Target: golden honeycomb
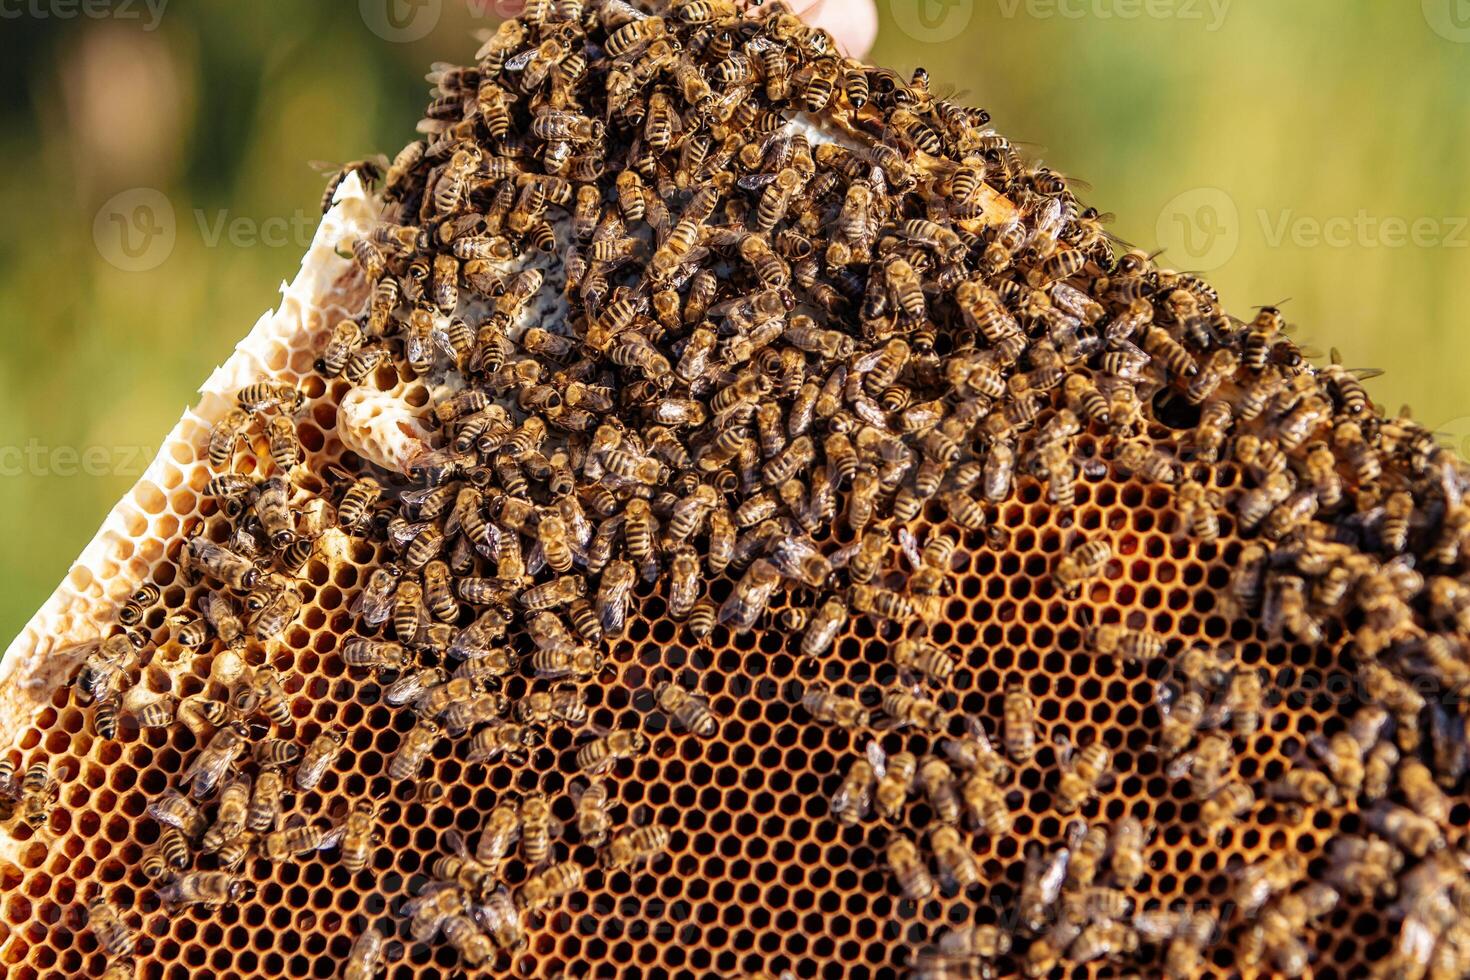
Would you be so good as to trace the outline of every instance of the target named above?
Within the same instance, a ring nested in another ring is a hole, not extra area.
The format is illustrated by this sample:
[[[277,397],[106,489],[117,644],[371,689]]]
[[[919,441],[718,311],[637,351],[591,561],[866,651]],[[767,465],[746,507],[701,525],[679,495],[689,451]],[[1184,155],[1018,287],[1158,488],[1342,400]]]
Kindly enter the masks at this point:
[[[800,701],[811,681],[850,695],[895,683],[892,627],[854,614],[825,653],[807,658],[780,615],[815,599],[798,587],[779,595],[759,628],[739,634],[721,623],[702,641],[668,613],[667,580],[640,581],[625,633],[607,646],[607,667],[586,688],[590,728],[644,731],[649,751],[609,772],[614,825],[655,824],[672,832],[669,850],[634,870],[607,870],[571,830],[556,841],[557,855],[587,868],[584,887],[526,920],[527,944],[483,965],[484,976],[891,976],[914,964],[916,950],[956,925],[1002,923],[1017,945],[993,964],[997,975],[1017,974],[1038,937],[1014,925],[1029,855],[1053,852],[1075,818],[1110,824],[1130,815],[1147,827],[1147,870],[1127,891],[1134,911],[1215,907],[1223,919],[1204,956],[1208,975],[1232,975],[1252,915],[1230,904],[1243,867],[1288,852],[1303,856],[1309,880],[1328,876],[1330,843],[1368,828],[1355,798],[1342,806],[1299,806],[1272,800],[1266,789],[1310,760],[1309,744],[1344,731],[1363,698],[1353,641],[1360,614],[1324,618],[1320,642],[1292,642],[1233,597],[1233,579],[1251,540],[1224,511],[1218,540],[1202,542],[1181,514],[1175,491],[1118,460],[1118,442],[1093,425],[1074,440],[1080,471],[1073,508],[1057,508],[1043,483],[1022,469],[982,531],[957,526],[933,500],[905,527],[919,542],[947,532],[961,541],[930,639],[958,656],[957,670],[930,690],[954,720],[975,717],[1000,745],[1007,687],[1021,686],[1033,697],[1038,749],[1003,785],[1012,831],[965,835],[980,863],[981,883],[918,902],[905,897],[884,861],[889,836],[903,832],[923,844],[936,821],[922,792],[912,794],[899,820],[838,824],[830,800],[870,739],[889,752],[940,753],[940,734],[878,726],[856,733],[814,723]],[[7,977],[100,976],[109,964],[84,908],[103,892],[137,931],[140,976],[338,976],[356,937],[375,927],[389,938],[384,960],[390,978],[469,973],[450,943],[413,939],[403,906],[422,894],[450,829],[472,839],[496,804],[539,789],[552,799],[554,818],[573,827],[578,731],[553,725],[521,761],[467,762],[468,739],[440,740],[421,779],[397,784],[383,774],[414,718],[383,703],[384,678],[344,664],[339,647],[361,628],[351,608],[372,570],[396,556],[373,538],[326,531],[300,573],[303,609],[279,639],[245,647],[246,667],[276,667],[290,699],[289,736],[303,745],[335,725],[346,731],[344,751],[316,788],[292,793],[291,812],[339,823],[360,801],[377,801],[377,841],[367,869],[350,874],[333,849],[276,864],[252,853],[241,869],[250,894],[218,909],[166,905],[140,866],[161,831],[144,809],[188,767],[202,745],[185,725],[140,729],[129,714],[158,695],[222,697],[241,668],[228,650],[183,651],[169,623],[205,591],[178,572],[186,535],[227,542],[231,523],[206,493],[208,435],[238,388],[263,378],[298,386],[309,402],[296,430],[307,454],[298,485],[324,493],[334,467],[399,469],[429,432],[412,421],[437,395],[405,366],[383,365],[361,387],[323,378],[314,366],[332,323],[366,303],[367,284],[335,247],[370,228],[380,205],[349,177],[278,313],[260,322],[175,432],[158,460],[4,660],[0,744],[19,771],[40,755],[51,763],[60,805],[39,831],[18,820],[0,826],[0,968]],[[1160,692],[1182,650],[1230,648],[1235,670],[1258,673],[1267,692],[1260,729],[1236,738],[1232,776],[1257,789],[1257,802],[1215,835],[1201,829],[1198,800],[1160,754]],[[94,714],[64,682],[77,664],[68,647],[107,633],[127,596],[144,581],[158,584],[162,598],[137,627],[152,643],[129,679],[119,737],[99,738]],[[1357,975],[1392,951],[1400,918],[1388,899],[1346,895],[1310,931],[1313,976]],[[1190,463],[1196,412],[1146,403],[1143,437],[1224,498],[1237,499],[1257,483],[1234,462]],[[1073,815],[1056,805],[1064,745],[1109,748],[1115,775]],[[654,703],[654,687],[674,679],[706,697],[720,724],[710,739],[679,730]],[[1088,638],[1096,625],[1117,623],[1164,638],[1168,655],[1140,663],[1095,651]],[[1079,537],[1106,536],[1113,558],[1075,597],[1058,588],[1056,571]],[[1159,972],[1165,943],[1148,943],[1131,957],[1104,956],[1065,972],[1087,977]],[[269,451],[259,435],[233,464],[245,476],[269,474]],[[829,551],[854,543],[842,521],[811,535]],[[502,693],[516,702],[536,683],[525,670],[506,677]],[[1458,850],[1470,807],[1455,801],[1446,838]],[[513,856],[500,876],[514,890],[532,873]],[[730,576],[710,580],[707,594],[718,605],[734,588]]]
[[[1049,798],[1057,776],[1054,751],[1044,744],[1011,786],[1016,832],[1001,840],[976,839],[987,883],[982,893],[916,905],[901,897],[881,867],[881,833],[868,823],[842,830],[828,817],[827,802],[854,747],[849,735],[807,723],[788,690],[801,662],[794,639],[773,628],[733,637],[720,625],[705,644],[688,643],[658,594],[643,587],[626,637],[611,648],[612,671],[592,690],[593,722],[608,728],[643,722],[652,739],[650,756],[616,782],[625,812],[644,807],[675,832],[673,854],[634,876],[592,874],[587,890],[547,917],[513,967],[526,976],[640,976],[756,972],[879,977],[896,969],[912,944],[979,911],[997,921],[1018,891],[1027,841],[1055,841],[1062,830]],[[1105,741],[1117,755],[1118,782],[1082,811],[1088,817],[1137,816],[1156,829],[1136,900],[1166,905],[1224,895],[1238,866],[1287,847],[1316,855],[1334,835],[1361,827],[1356,813],[1319,810],[1308,823],[1290,824],[1265,800],[1211,845],[1194,833],[1195,804],[1155,757],[1159,672],[1088,653],[1081,636],[1094,617],[1148,627],[1177,642],[1239,640],[1244,662],[1267,669],[1273,702],[1264,727],[1240,759],[1242,777],[1268,780],[1290,765],[1309,736],[1343,726],[1334,695],[1348,680],[1332,642],[1313,647],[1272,642],[1256,622],[1229,614],[1222,599],[1241,542],[1226,531],[1216,545],[1195,545],[1181,532],[1170,493],[1107,470],[1078,487],[1076,524],[1116,532],[1118,567],[1079,601],[1061,599],[1050,576],[1066,535],[1034,479],[1023,477],[995,521],[1008,535],[999,548],[981,532],[964,533],[954,592],[933,638],[967,651],[944,699],[1000,730],[1004,683],[1019,679],[1034,695],[1041,740]],[[99,975],[105,962],[79,913],[89,883],[106,884],[144,938],[141,958],[157,976],[333,976],[365,919],[399,927],[388,911],[413,893],[450,826],[469,834],[504,794],[538,787],[557,798],[557,817],[573,820],[562,771],[571,737],[561,730],[525,764],[469,765],[446,743],[435,756],[432,773],[450,792],[433,806],[396,791],[381,814],[383,843],[368,871],[349,876],[327,856],[275,868],[263,860],[249,865],[254,896],[218,912],[164,908],[135,870],[159,829],[142,815],[148,797],[172,782],[198,746],[189,731],[125,728],[116,742],[98,738],[63,686],[19,736],[19,754],[42,748],[57,759],[63,807],[51,823],[52,841],[16,825],[3,868],[4,965],[9,977]],[[335,650],[351,623],[346,610],[379,555],[368,547],[307,565],[307,608],[278,648],[250,656],[285,672],[298,734],[305,741],[333,722],[350,731],[342,761],[296,805],[303,811],[340,814],[374,791],[406,725],[377,700],[379,684],[344,667]],[[165,579],[175,566],[161,550],[193,516],[221,528],[200,496],[202,470],[189,481],[181,469],[156,520],[157,540],[139,534],[138,552],[157,551],[140,578],[159,575],[165,602],[146,622],[163,641],[167,613],[190,606],[191,589]],[[1369,904],[1337,911],[1318,944],[1319,976],[1344,975],[1390,942],[1387,924]],[[692,667],[722,724],[709,741],[669,733],[650,703],[653,681]],[[814,671],[832,684],[867,685],[893,669],[870,620],[855,619]],[[346,386],[311,391],[309,335],[301,350],[288,352],[271,377],[305,383],[318,404],[301,434],[319,466],[338,457],[330,406]],[[391,977],[435,976],[458,965],[452,949],[408,942],[388,958]],[[207,688],[212,659],[200,656],[171,689],[181,697]],[[412,390],[412,383],[383,372],[379,388]],[[923,738],[884,739],[922,754]],[[1167,446],[1177,434],[1155,423],[1150,433]],[[912,527],[920,538],[937,524],[925,518]],[[1214,962],[1228,971],[1229,947],[1221,946]],[[1238,479],[1226,469],[1221,489]]]

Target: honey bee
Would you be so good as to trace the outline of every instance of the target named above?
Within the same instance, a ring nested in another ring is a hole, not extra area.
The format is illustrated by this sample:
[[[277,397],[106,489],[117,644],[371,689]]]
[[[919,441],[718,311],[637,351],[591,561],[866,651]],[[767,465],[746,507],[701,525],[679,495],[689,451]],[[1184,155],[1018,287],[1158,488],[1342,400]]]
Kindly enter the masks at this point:
[[[1407,853],[1420,859],[1431,853],[1443,849],[1446,843],[1440,827],[1432,820],[1417,813],[1406,807],[1380,802],[1368,814],[1368,825]]]
[[[239,444],[250,424],[251,418],[248,412],[242,408],[235,408],[228,411],[212,428],[208,446],[208,456],[210,464],[215,470],[222,470],[232,459]]]
[[[521,592],[517,599],[518,604],[532,612],[547,610],[567,605],[586,594],[586,579],[579,575],[564,575]]]
[[[603,572],[596,597],[596,608],[601,627],[607,635],[621,635],[625,627],[627,612],[632,600],[637,575],[633,563],[619,559],[611,562]]]
[[[343,980],[373,980],[381,970],[386,940],[376,927],[370,926],[353,941],[343,968]]]
[[[1046,856],[1038,847],[1028,848],[1018,903],[1018,909],[1021,922],[1031,931],[1039,931],[1043,929],[1050,917],[1050,911],[1056,904],[1065,883],[1071,855],[1070,848],[1062,847]]]
[[[343,662],[349,666],[377,670],[401,670],[409,666],[409,656],[407,650],[399,643],[360,637],[352,637],[343,645],[341,653]],[[418,631],[416,625],[410,635],[416,635]]]
[[[550,802],[544,793],[538,792],[529,793],[522,798],[520,806],[521,846],[523,856],[529,867],[536,867],[548,861],[551,851],[551,840],[554,824],[551,814]]]
[[[952,656],[924,638],[914,637],[899,640],[892,648],[892,660],[900,670],[913,672],[935,684],[944,684],[955,671],[956,661]]]
[[[967,776],[960,788],[960,801],[971,822],[977,829],[994,837],[1009,834],[1014,825],[1014,820],[1004,792],[984,770],[976,769]]]
[[[243,879],[224,871],[195,871],[180,875],[159,889],[159,897],[164,903],[174,905],[202,905],[210,909],[215,909],[244,900],[253,890],[251,885]]]
[[[417,778],[422,768],[423,762],[438,743],[441,736],[441,729],[436,723],[421,717],[409,732],[403,736],[398,749],[389,764],[387,772],[390,778],[399,781]]]
[[[653,860],[662,852],[667,851],[672,836],[669,828],[657,825],[648,825],[623,831],[614,837],[602,855],[603,866],[611,870],[628,870]]]
[[[285,783],[283,771],[279,766],[268,765],[262,767],[255,779],[245,817],[246,830],[257,833],[270,832],[278,829],[282,818]]]
[[[489,763],[501,757],[518,760],[525,759],[525,749],[539,741],[535,730],[527,726],[509,722],[496,722],[475,732],[470,740],[466,760],[473,763]]]
[[[1368,750],[1364,764],[1363,796],[1370,802],[1376,802],[1383,799],[1389,791],[1395,771],[1400,759],[1400,751],[1392,741],[1384,740],[1376,743]]]
[[[744,632],[752,628],[765,611],[772,596],[783,578],[775,566],[765,559],[758,559],[751,564],[719,611],[718,622],[729,624],[732,629],[738,632]]]
[[[219,805],[214,823],[204,835],[201,844],[202,850],[208,853],[216,852],[226,843],[238,838],[245,830],[252,788],[249,776],[229,780],[221,790]]]
[[[869,727],[870,713],[857,699],[838,695],[822,684],[811,684],[804,693],[800,703],[817,723],[832,725],[847,730]]]
[[[1224,781],[1226,773],[1234,765],[1234,754],[1230,738],[1223,733],[1211,732],[1200,737],[1192,751],[1179,757],[1169,769],[1170,775],[1182,775],[1187,772],[1190,778],[1191,791],[1197,800],[1210,799]]]
[[[1397,891],[1397,876],[1404,864],[1404,854],[1391,843],[1380,837],[1336,837],[1331,844],[1331,864],[1328,874],[1328,882],[1346,895],[1372,897],[1376,895],[1392,896]]]
[[[396,567],[390,565],[377,567],[370,573],[367,583],[352,604],[351,611],[360,617],[366,626],[375,628],[388,620],[394,609],[395,590],[399,579],[399,573]]]
[[[1337,805],[1340,801],[1339,792],[1331,779],[1318,770],[1304,767],[1291,768],[1278,780],[1268,785],[1268,795],[1274,799],[1293,801],[1316,807]]]
[[[1093,742],[1074,757],[1069,746],[1065,747],[1061,755],[1063,768],[1058,782],[1055,803],[1058,812],[1065,814],[1073,813],[1094,796],[1105,781],[1111,778],[1112,758],[1110,751],[1100,742]]]
[[[211,794],[225,773],[235,762],[246,747],[249,731],[243,723],[236,723],[219,728],[207,745],[196,756],[180,777],[180,786],[189,786],[191,795],[197,800]]]
[[[1076,546],[1059,560],[1053,573],[1054,582],[1064,594],[1075,595],[1087,581],[1102,576],[1113,556],[1111,544],[1107,540],[1093,539]]]
[[[612,825],[610,810],[611,804],[606,784],[601,780],[592,780],[584,787],[573,790],[573,798],[576,805],[577,825],[579,837],[582,842],[595,847],[606,841]]]
[[[1100,624],[1087,631],[1088,642],[1098,654],[1106,656],[1119,656],[1128,661],[1145,663],[1160,658],[1164,653],[1168,642],[1164,638],[1149,631],[1130,629],[1119,624]]]
[[[605,661],[603,653],[591,648],[571,645],[569,635],[550,648],[539,650],[532,654],[530,661],[536,676],[548,679],[559,679],[571,677],[584,678],[594,676],[602,670]]]
[[[85,647],[87,652],[75,682],[79,690],[86,693],[86,700],[100,702],[110,701],[125,683],[125,670],[130,668],[136,653],[134,644],[127,634],[117,634]]]
[[[1246,670],[1232,676],[1226,696],[1226,704],[1231,720],[1233,732],[1238,735],[1250,735],[1260,729],[1263,700],[1263,686],[1259,673],[1254,670]]]
[[[106,739],[116,739],[118,732],[118,703],[116,698],[111,697],[95,703],[93,715],[94,728],[99,737]]]
[[[1248,784],[1233,780],[1224,783],[1206,800],[1201,803],[1199,814],[1199,822],[1212,831],[1221,829],[1228,824],[1243,817],[1254,806],[1256,799],[1254,792]]]
[[[943,726],[945,721],[942,708],[937,702],[922,695],[919,686],[908,689],[896,688],[887,691],[882,698],[881,705],[892,727],[913,727],[926,731],[939,731]]]
[[[207,821],[196,805],[176,790],[170,789],[148,803],[147,814],[159,823],[177,830],[190,840],[198,840],[206,830]]]
[[[136,975],[136,963],[131,957],[122,957],[110,961],[100,975],[101,980],[132,980]]]
[[[162,593],[156,584],[146,583],[133,593],[118,612],[118,620],[125,626],[135,626],[140,622],[147,611],[157,604]]]
[[[1078,819],[1069,825],[1067,843],[1072,853],[1063,890],[1073,901],[1083,892],[1093,887],[1097,880],[1103,860],[1108,856],[1109,836],[1107,827],[1101,824],[1088,825]]]
[[[375,805],[371,801],[361,800],[355,804],[347,816],[341,832],[339,842],[342,864],[353,875],[366,868],[371,858],[371,848],[378,838],[373,829],[376,812]]]
[[[527,724],[547,724],[553,721],[558,721],[573,725],[581,724],[587,718],[587,706],[582,690],[570,685],[562,685],[550,690],[529,693],[516,704],[516,715],[521,722]]]
[[[137,939],[132,929],[126,923],[116,908],[103,895],[98,895],[87,904],[87,925],[97,939],[99,946],[111,957],[131,956],[137,948]]]
[[[1136,474],[1149,481],[1168,484],[1176,483],[1177,475],[1174,461],[1157,450],[1149,448],[1141,442],[1130,441],[1122,444],[1117,451],[1117,461],[1126,472]]]
[[[535,911],[563,898],[581,888],[584,876],[583,866],[571,861],[565,861],[554,865],[525,882],[515,896],[516,905],[523,911]]]
[[[981,881],[979,863],[971,849],[962,842],[959,831],[952,825],[940,824],[930,830],[930,844],[943,878],[963,893]]]
[[[706,639],[713,631],[717,618],[717,610],[713,602],[707,599],[701,599],[694,605],[689,614],[686,624],[691,636],[698,640]]]
[[[1012,945],[1011,935],[1001,927],[992,925],[953,926],[941,936],[936,944],[923,946],[917,949],[910,958],[912,975],[917,980],[953,980],[958,977],[991,977],[990,963],[1010,952]]]
[[[289,473],[303,457],[304,451],[297,435],[295,423],[287,416],[277,415],[271,417],[265,424],[265,431],[270,455],[276,466],[284,473]]]
[[[1220,526],[1219,517],[1220,501],[1217,494],[1195,481],[1188,479],[1179,485],[1177,492],[1177,503],[1181,525],[1187,528],[1197,541],[1208,544],[1216,542],[1219,538]]]
[[[1197,975],[1204,963],[1203,951],[1217,939],[1219,927],[1219,914],[1211,910],[1199,910],[1181,914],[1177,925],[1172,932],[1165,952],[1164,967],[1165,975],[1169,977],[1185,977]]]
[[[576,763],[582,772],[602,772],[622,761],[635,758],[647,749],[647,739],[637,730],[623,729],[602,735],[582,745],[576,752]]]
[[[267,860],[280,863],[296,858],[306,857],[320,850],[325,850],[337,845],[342,833],[342,828],[328,829],[320,825],[305,823],[299,814],[288,819],[286,827],[260,836],[257,844],[260,855]]]
[[[174,871],[180,871],[187,867],[191,859],[191,848],[184,832],[175,826],[165,825],[159,836],[157,852],[165,867],[165,874],[152,877],[166,877]]]
[[[233,589],[246,592],[254,587],[260,575],[259,571],[249,559],[232,550],[200,536],[195,536],[188,539],[185,545],[183,563],[186,568],[199,568],[207,575]]]
[[[1400,790],[1409,806],[1419,816],[1443,825],[1449,821],[1451,801],[1439,788],[1429,768],[1416,759],[1408,758],[1399,764],[1398,777]]]
[[[340,754],[346,740],[346,731],[338,727],[334,726],[322,730],[308,746],[294,776],[294,784],[298,789],[310,791],[316,788],[325,774],[333,765]]]
[[[904,895],[916,901],[923,901],[933,896],[936,886],[914,841],[896,832],[889,840],[886,849],[887,864],[897,880]]]
[[[663,682],[655,688],[654,695],[657,706],[690,733],[703,738],[711,737],[719,730],[719,722],[705,700],[670,682]]]
[[[1029,762],[1036,752],[1035,705],[1030,694],[1022,684],[1012,681],[1006,685],[1004,700],[1004,742],[1007,754],[1014,763],[1022,764]]]
[[[958,824],[961,816],[961,801],[958,794],[953,771],[943,760],[933,756],[926,756],[920,763],[916,783],[923,791],[936,819],[943,823]]]

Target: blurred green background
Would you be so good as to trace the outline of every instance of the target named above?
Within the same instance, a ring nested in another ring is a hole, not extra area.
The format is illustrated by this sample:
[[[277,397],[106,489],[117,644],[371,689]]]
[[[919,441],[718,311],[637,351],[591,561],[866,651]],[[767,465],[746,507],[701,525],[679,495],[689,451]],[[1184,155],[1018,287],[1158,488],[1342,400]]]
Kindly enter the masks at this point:
[[[11,637],[60,578],[110,506],[131,485],[210,369],[225,357],[293,273],[313,226],[323,181],[307,164],[397,149],[410,136],[427,92],[422,77],[431,61],[469,57],[472,29],[492,23],[461,0],[178,2],[131,0],[0,0],[0,258],[0,633]],[[1346,0],[878,0],[882,24],[873,60],[904,70],[925,65],[939,88],[991,109],[998,127],[1063,172],[1089,180],[1085,198],[1118,215],[1113,231],[1141,247],[1167,246],[1174,267],[1208,271],[1235,312],[1286,298],[1302,344],[1341,348],[1346,364],[1387,369],[1369,390],[1393,410],[1403,403],[1460,445],[1470,440],[1470,332],[1455,328],[1470,314],[1470,227],[1470,5],[1461,0],[1388,3]],[[112,227],[141,201],[173,211],[172,240],[156,226]]]

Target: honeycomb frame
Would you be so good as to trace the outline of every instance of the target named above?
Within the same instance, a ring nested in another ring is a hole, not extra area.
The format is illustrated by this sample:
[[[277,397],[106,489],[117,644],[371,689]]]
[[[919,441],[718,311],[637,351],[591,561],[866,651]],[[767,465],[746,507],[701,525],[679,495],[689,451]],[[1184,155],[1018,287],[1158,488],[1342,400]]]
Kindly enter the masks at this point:
[[[1354,684],[1343,624],[1329,621],[1321,644],[1284,643],[1222,601],[1244,542],[1227,514],[1218,542],[1192,542],[1168,490],[1127,474],[1092,432],[1076,443],[1090,468],[1064,521],[1035,478],[1022,474],[992,523],[1004,536],[960,529],[932,505],[909,527],[920,540],[944,530],[963,540],[936,641],[966,651],[941,703],[1002,730],[1004,685],[1022,683],[1035,699],[1041,748],[1011,784],[1014,834],[973,838],[986,886],[918,904],[902,897],[881,859],[887,830],[869,820],[844,829],[830,818],[829,801],[860,740],[804,720],[799,684],[818,678],[848,694],[893,678],[887,638],[872,619],[856,616],[815,664],[775,627],[734,635],[720,625],[707,643],[690,643],[666,611],[664,588],[641,584],[627,634],[608,649],[610,669],[589,691],[592,725],[642,728],[651,751],[616,770],[616,820],[653,822],[673,830],[673,852],[634,872],[589,871],[586,888],[539,916],[525,951],[486,966],[536,976],[717,974],[888,975],[945,925],[1002,920],[1018,894],[1027,846],[1056,842],[1067,824],[1051,810],[1059,769],[1056,741],[1112,748],[1118,775],[1080,810],[1086,820],[1137,816],[1150,826],[1149,871],[1132,893],[1140,909],[1226,895],[1240,867],[1283,850],[1315,856],[1309,875],[1322,875],[1322,842],[1363,826],[1355,806],[1310,808],[1294,820],[1267,799],[1213,842],[1196,833],[1197,804],[1152,751],[1166,661],[1134,664],[1088,651],[1085,632],[1100,621],[1153,630],[1179,650],[1198,640],[1237,644],[1242,664],[1268,671],[1266,724],[1236,756],[1239,776],[1269,782],[1298,762],[1309,738],[1343,730],[1339,693]],[[305,570],[306,608],[281,641],[249,649],[248,663],[276,665],[286,677],[296,738],[306,741],[334,722],[349,729],[346,752],[318,789],[295,794],[297,810],[338,818],[360,799],[380,799],[383,840],[368,870],[350,876],[329,853],[278,865],[254,858],[246,865],[255,894],[219,911],[166,909],[135,869],[158,831],[142,812],[199,745],[190,731],[125,728],[117,741],[99,739],[63,684],[76,662],[61,652],[98,635],[130,592],[176,559],[186,502],[209,536],[223,539],[223,516],[201,502],[203,446],[235,390],[260,377],[302,385],[314,404],[301,432],[311,473],[321,474],[348,449],[391,466],[405,459],[392,434],[337,431],[347,384],[322,384],[310,367],[332,317],[360,306],[366,290],[334,247],[370,222],[376,209],[354,177],[344,184],[285,299],[208,382],[155,461],[0,664],[0,742],[57,756],[62,806],[41,835],[21,827],[0,832],[0,965],[15,976],[101,974],[106,961],[79,910],[99,884],[141,931],[140,957],[166,974],[335,976],[355,935],[374,923],[389,931],[388,976],[426,976],[462,968],[452,948],[407,939],[399,909],[420,890],[447,828],[472,835],[496,801],[537,787],[553,797],[558,820],[574,819],[564,769],[577,743],[561,728],[524,763],[467,764],[463,742],[439,744],[426,783],[452,787],[443,801],[425,801],[377,776],[412,722],[376,701],[381,681],[341,663],[335,642],[353,628],[347,610],[380,552],[332,532]],[[165,615],[192,605],[193,588],[160,579],[165,601],[143,624],[160,644],[139,672],[137,691],[186,695],[219,685],[222,656],[202,655],[176,670]],[[1392,936],[1382,905],[1345,898],[1320,930],[1315,976],[1386,955]],[[704,741],[672,730],[651,700],[657,681],[695,679],[721,721],[718,737]],[[1107,529],[1115,551],[1105,575],[1074,600],[1060,595],[1052,571],[1075,534]],[[372,380],[390,403],[428,404],[424,386],[385,367]],[[935,739],[909,732],[875,735],[887,750],[928,751]],[[1148,436],[1159,448],[1179,447],[1185,435],[1150,411]],[[1243,487],[1240,469],[1227,462],[1209,472],[1222,493]],[[906,824],[921,836],[931,822],[926,802],[910,801]],[[1462,844],[1470,807],[1457,803],[1451,845]],[[1233,970],[1228,942],[1209,951],[1218,974]],[[511,887],[525,881],[526,867],[512,860],[504,877]],[[591,866],[595,852],[570,839],[566,851]],[[733,586],[724,578],[710,584],[717,604]],[[528,682],[517,675],[504,689],[514,699]],[[1112,976],[1112,965],[1094,964],[1080,974]],[[266,455],[253,445],[240,471]]]

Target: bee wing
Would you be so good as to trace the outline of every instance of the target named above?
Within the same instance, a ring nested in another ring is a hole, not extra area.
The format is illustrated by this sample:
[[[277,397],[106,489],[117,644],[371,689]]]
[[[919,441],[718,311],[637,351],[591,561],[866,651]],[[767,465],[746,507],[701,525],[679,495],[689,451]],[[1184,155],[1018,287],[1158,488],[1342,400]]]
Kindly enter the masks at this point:
[[[1071,768],[1076,748],[1066,736],[1059,734],[1053,738],[1053,742],[1057,749],[1057,758],[1059,766],[1065,771]]]
[[[531,47],[507,59],[503,66],[505,70],[514,71],[524,70],[539,54],[539,47]]]
[[[1165,773],[1170,779],[1180,779],[1187,775],[1191,770],[1195,761],[1195,756],[1193,752],[1187,752],[1182,754],[1166,768]]]
[[[456,827],[448,827],[444,832],[441,838],[447,851],[455,855],[462,857],[468,856],[469,852],[466,842],[461,832]]]
[[[1155,700],[1159,707],[1160,713],[1166,718],[1172,713],[1175,703],[1180,695],[1178,690],[1166,681],[1160,680],[1155,684]]]
[[[231,762],[231,756],[225,753],[206,749],[200,752],[179,779],[180,786],[190,786],[191,795],[197,799],[203,798],[212,792]]]
[[[883,779],[886,774],[886,755],[878,741],[874,740],[868,743],[865,750],[866,757],[878,778]]]
[[[964,715],[964,726],[967,732],[988,750],[993,750],[993,745],[982,720],[977,714]]]
[[[1161,908],[1137,912],[1133,917],[1132,924],[1142,938],[1150,943],[1160,943],[1174,935],[1183,923],[1183,918],[1178,911]]]
[[[740,176],[736,181],[737,185],[746,190],[754,190],[762,188],[774,181],[778,174],[772,173],[757,173]]]
[[[298,788],[307,788],[315,786],[321,779],[329,767],[331,759],[329,753],[309,753],[298,768],[295,777],[295,781]]]
[[[315,849],[318,850],[329,850],[339,845],[345,833],[346,827],[345,822],[332,828],[325,833],[321,841]]]
[[[923,563],[917,540],[910,529],[904,527],[899,530],[900,545],[905,556],[909,561],[912,567],[920,567]]]
[[[1042,898],[1047,905],[1052,904],[1060,894],[1070,861],[1071,852],[1068,847],[1059,848],[1049,859],[1044,861],[1038,882]]]

